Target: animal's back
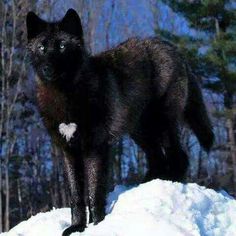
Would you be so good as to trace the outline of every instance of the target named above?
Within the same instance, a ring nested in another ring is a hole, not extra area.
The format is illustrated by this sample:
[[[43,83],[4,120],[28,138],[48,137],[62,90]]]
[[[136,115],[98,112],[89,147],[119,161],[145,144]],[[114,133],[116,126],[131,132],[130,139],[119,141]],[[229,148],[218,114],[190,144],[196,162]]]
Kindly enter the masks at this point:
[[[181,77],[181,79],[186,81],[185,66],[180,54],[175,46],[166,41],[160,39],[156,37],[151,37],[146,39],[132,38],[120,44],[114,48],[97,55],[97,57],[101,58],[107,66],[111,68],[118,75],[117,78],[124,89],[127,84],[131,83],[131,89],[133,86],[136,90],[140,84],[140,90],[148,91],[150,96],[150,90],[154,92],[159,97],[163,96],[171,82]]]

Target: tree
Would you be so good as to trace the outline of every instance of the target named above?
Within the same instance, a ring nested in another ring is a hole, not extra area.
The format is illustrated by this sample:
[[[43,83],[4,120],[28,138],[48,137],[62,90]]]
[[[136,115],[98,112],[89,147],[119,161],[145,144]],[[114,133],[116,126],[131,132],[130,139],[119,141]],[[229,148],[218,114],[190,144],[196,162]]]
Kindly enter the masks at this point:
[[[32,183],[37,183],[36,189],[41,189],[41,194],[49,184],[47,182],[46,175],[42,175],[42,171],[39,167],[43,168],[48,164],[47,156],[42,158],[40,154],[48,145],[45,141],[45,131],[39,121],[39,116],[36,111],[34,101],[29,98],[30,92],[33,86],[27,81],[28,69],[28,64],[25,47],[27,42],[25,31],[25,17],[28,11],[36,8],[36,1],[27,1],[21,0],[17,1],[11,0],[5,0],[0,2],[0,232],[9,230],[9,228],[27,215],[28,211],[24,206],[33,205],[34,199],[27,201],[26,199],[30,191],[23,191],[28,188],[27,183],[30,178]],[[24,163],[27,163],[27,156],[31,157],[31,153],[35,162],[33,166],[35,175],[28,176],[26,170],[24,173]],[[42,146],[32,153],[31,146],[26,144],[30,142],[37,144],[38,142],[42,142]],[[39,176],[43,176],[42,181],[34,182],[35,180],[39,180]],[[36,158],[40,156],[43,161],[40,163]],[[41,204],[37,204],[35,212],[37,211]],[[19,216],[17,219],[18,211],[19,208]],[[36,128],[41,125],[40,129]],[[34,132],[38,132],[36,135]]]
[[[22,1],[18,1],[17,5],[14,1],[3,1],[1,4],[1,49],[1,85],[1,91],[0,95],[1,99],[1,114],[0,127],[1,149],[1,160],[4,166],[5,200],[5,205],[4,226],[5,230],[9,230],[9,203],[10,199],[9,182],[9,159],[13,152],[16,141],[16,134],[13,132],[16,127],[15,118],[21,114],[17,107],[20,103],[21,84],[23,79],[25,78],[25,53],[20,53],[19,42],[17,39],[18,35],[22,34],[22,27],[17,27],[18,22],[21,22],[20,15],[17,13],[18,9],[22,7]],[[22,64],[15,63],[17,57],[23,62]],[[18,12],[22,14],[22,11]]]
[[[204,78],[204,86],[212,92],[223,96],[223,103],[220,111],[217,112],[218,118],[225,120],[225,128],[227,132],[227,139],[229,150],[229,154],[231,158],[232,162],[234,176],[233,180],[236,194],[236,169],[235,130],[236,114],[235,105],[236,83],[236,70],[235,66],[236,58],[236,15],[235,6],[231,0],[207,0],[183,1],[163,0],[173,11],[179,14],[187,20],[191,28],[195,29],[196,37],[189,35],[183,37],[166,32],[162,32],[163,35],[177,43],[183,50],[187,59],[192,67],[195,73]]]

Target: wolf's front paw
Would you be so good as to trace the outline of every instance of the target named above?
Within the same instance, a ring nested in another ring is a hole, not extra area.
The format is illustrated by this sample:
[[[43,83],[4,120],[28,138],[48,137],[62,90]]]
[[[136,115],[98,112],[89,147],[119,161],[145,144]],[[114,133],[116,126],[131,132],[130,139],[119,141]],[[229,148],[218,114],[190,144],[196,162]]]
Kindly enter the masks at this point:
[[[66,229],[64,231],[62,235],[63,236],[68,236],[73,233],[76,232],[83,232],[85,228],[85,225],[78,224],[76,225],[72,225]]]

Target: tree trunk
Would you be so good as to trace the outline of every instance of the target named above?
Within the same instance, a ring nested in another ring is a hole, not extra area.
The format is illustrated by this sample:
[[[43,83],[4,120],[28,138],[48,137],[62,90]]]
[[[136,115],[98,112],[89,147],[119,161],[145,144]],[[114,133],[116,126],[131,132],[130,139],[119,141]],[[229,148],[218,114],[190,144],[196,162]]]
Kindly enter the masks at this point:
[[[22,195],[21,190],[20,179],[17,179],[17,185],[18,199],[19,208],[20,214],[20,220],[22,220],[23,216],[22,201]]]
[[[3,220],[2,209],[2,168],[1,159],[1,155],[0,157],[0,233],[3,232],[3,227],[2,223],[3,225],[2,218]]]
[[[9,189],[9,178],[8,161],[8,157],[6,157],[5,164],[5,218],[4,227],[5,231],[9,231],[9,203],[10,198]]]
[[[1,149],[0,158],[0,233],[3,232],[3,214],[2,195],[3,191],[2,184],[2,169],[3,145],[3,137],[4,119],[5,99],[5,78],[4,73],[2,73],[1,78],[1,98],[0,96],[1,104],[1,108],[0,115],[1,113],[0,122],[0,151]],[[1,20],[2,26],[4,26],[5,26],[6,20],[6,12],[3,6],[3,3],[0,3],[1,9]],[[4,69],[5,65],[4,57],[4,53],[3,46],[1,48],[1,66],[2,70]],[[1,33],[0,38],[0,39],[2,43],[5,35],[4,27],[3,27],[2,28],[0,32]]]
[[[233,126],[234,128],[233,121],[230,117],[229,119],[228,117],[226,125],[228,130],[228,140],[230,152],[231,160],[232,158],[233,176],[234,193],[235,197],[236,195],[236,151],[235,144],[234,131]]]
[[[137,162],[138,170],[138,174],[141,178],[144,174],[145,172],[145,166],[143,161],[144,159],[144,154],[142,150],[138,145],[137,148]]]
[[[200,180],[202,176],[202,149],[200,149],[199,154],[198,162],[197,175],[197,180]]]
[[[123,152],[123,137],[122,137],[119,142],[118,145],[118,149],[116,157],[117,165],[117,180],[118,184],[121,184],[122,182],[122,173],[121,164],[121,160]]]
[[[105,33],[106,45],[106,49],[110,49],[110,33],[112,21],[114,11],[115,5],[115,0],[112,0],[111,5],[111,10],[109,19],[105,23],[106,27],[105,25]]]

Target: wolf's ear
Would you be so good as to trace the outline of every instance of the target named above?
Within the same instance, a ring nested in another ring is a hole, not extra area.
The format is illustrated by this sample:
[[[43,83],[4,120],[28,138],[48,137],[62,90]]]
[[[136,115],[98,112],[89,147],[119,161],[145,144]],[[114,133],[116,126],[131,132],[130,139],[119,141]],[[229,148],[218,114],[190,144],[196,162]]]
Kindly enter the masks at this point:
[[[27,28],[27,32],[28,40],[30,40],[35,37],[46,29],[46,22],[41,19],[33,12],[29,12],[27,15],[26,22]]]
[[[83,39],[83,33],[81,21],[79,16],[75,10],[71,9],[69,9],[62,20],[59,25],[60,29],[68,33],[76,36],[81,39]]]

